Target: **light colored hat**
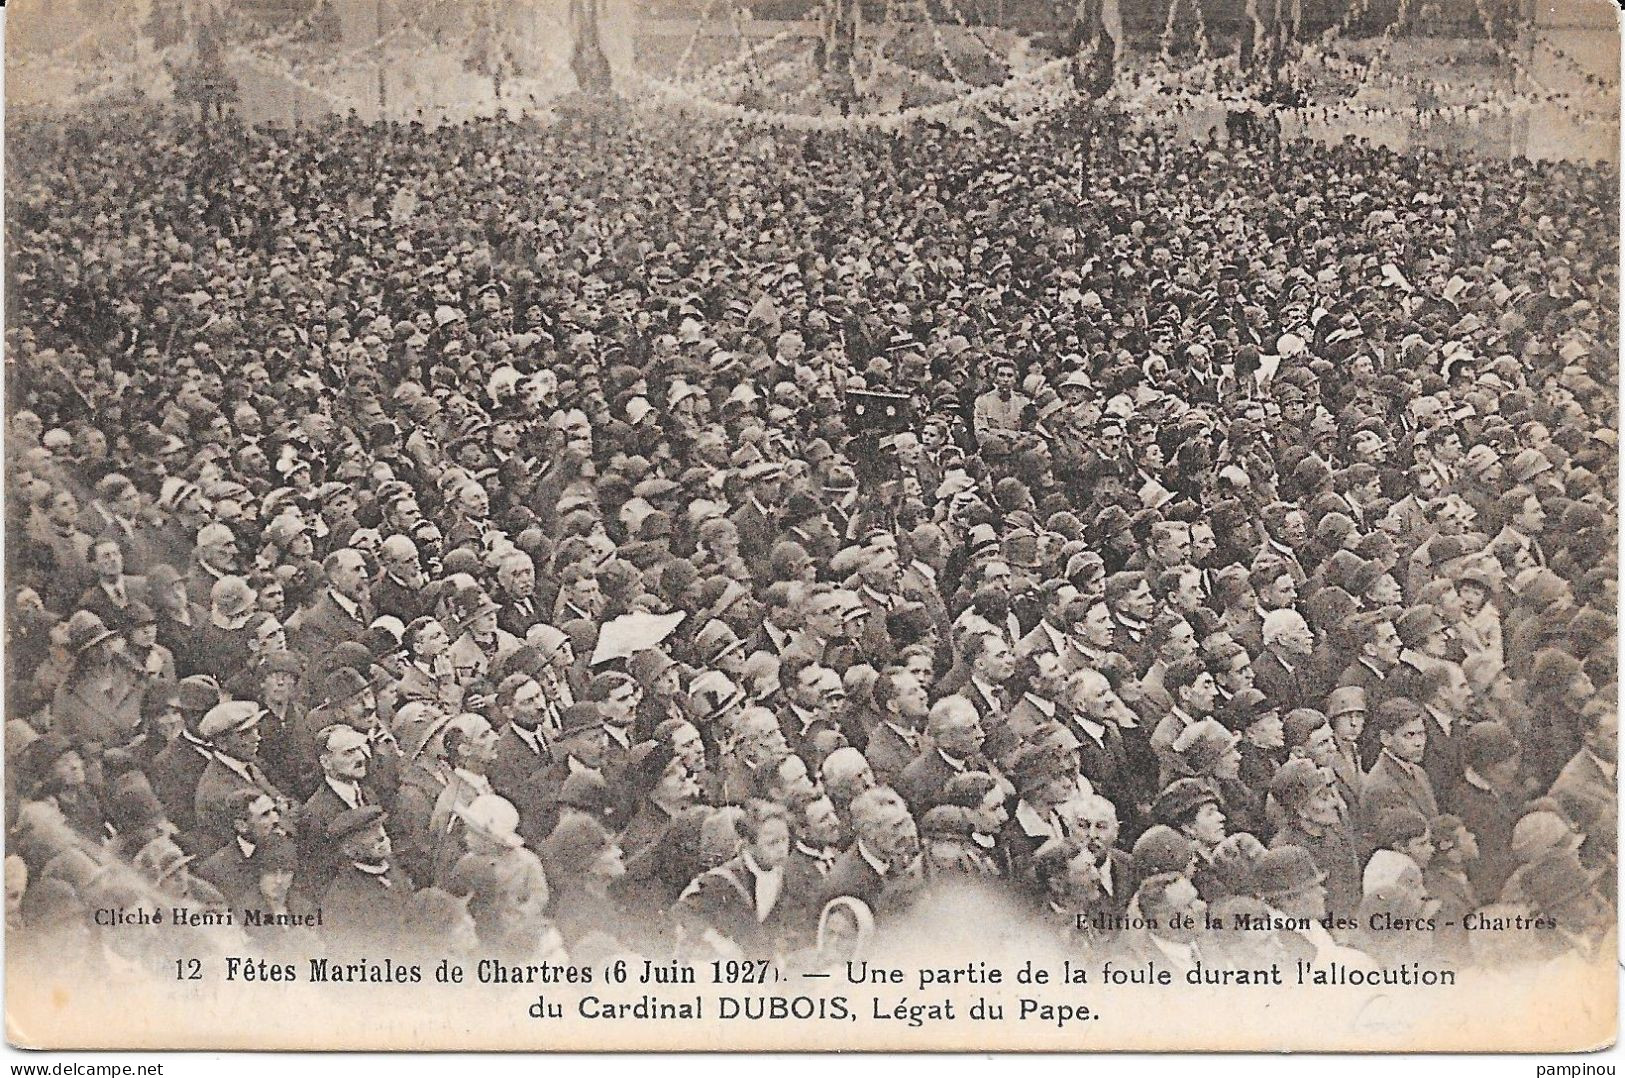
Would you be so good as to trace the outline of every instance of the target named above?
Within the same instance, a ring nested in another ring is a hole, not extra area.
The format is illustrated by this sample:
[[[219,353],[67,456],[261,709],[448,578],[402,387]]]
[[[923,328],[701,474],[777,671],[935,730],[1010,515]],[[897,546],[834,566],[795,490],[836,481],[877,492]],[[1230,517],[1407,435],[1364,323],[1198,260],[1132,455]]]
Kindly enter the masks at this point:
[[[544,623],[537,623],[527,630],[525,639],[527,644],[535,648],[540,656],[545,659],[551,659],[570,638],[563,632],[554,626]]]
[[[468,829],[486,839],[511,848],[518,848],[525,842],[518,834],[519,815],[514,805],[505,798],[495,794],[486,794],[477,797],[467,805],[458,807],[454,811]]]
[[[211,589],[211,605],[227,617],[239,615],[250,608],[254,601],[254,590],[239,576],[225,576],[216,581]]]
[[[1516,824],[1513,831],[1511,846],[1514,857],[1521,863],[1526,863],[1553,849],[1576,849],[1584,842],[1584,835],[1578,832],[1558,813],[1544,810],[1527,813]]]
[[[1336,689],[1329,695],[1327,713],[1329,717],[1335,717],[1342,714],[1368,710],[1365,691],[1361,686],[1345,686]]]
[[[206,525],[199,530],[196,541],[199,546],[227,544],[235,542],[235,536],[231,529],[223,524],[215,522]]]
[[[1407,884],[1417,887],[1421,886],[1421,870],[1412,858],[1395,850],[1381,849],[1374,852],[1365,869],[1362,882],[1363,893],[1370,894],[1376,891]]]
[[[199,725],[199,736],[207,741],[225,734],[251,728],[259,723],[266,711],[253,701],[226,701],[216,705],[205,714]]]

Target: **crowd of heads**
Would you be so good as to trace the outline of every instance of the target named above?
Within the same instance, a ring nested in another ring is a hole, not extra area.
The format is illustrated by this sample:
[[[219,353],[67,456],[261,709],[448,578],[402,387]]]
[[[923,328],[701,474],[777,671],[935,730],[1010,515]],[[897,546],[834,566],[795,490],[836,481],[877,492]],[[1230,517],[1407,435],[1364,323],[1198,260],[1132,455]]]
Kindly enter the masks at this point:
[[[153,113],[16,127],[9,148],[7,915],[23,943],[103,963],[141,962],[153,937],[103,928],[92,911],[154,904],[264,912],[247,934],[270,954],[314,945],[538,955],[769,956],[811,968],[875,946],[934,889],[983,889],[1072,951],[1252,965],[1269,956],[1510,961],[1594,952],[1611,919],[1614,853],[1617,175],[1598,167],[1338,144],[1195,146],[1121,116],[1060,115],[1028,128],[805,136],[585,110],[548,126],[500,117],[434,127],[336,118],[296,128],[189,125]],[[1230,931],[1192,931],[1205,907]],[[1385,930],[1433,918],[1438,932]]]

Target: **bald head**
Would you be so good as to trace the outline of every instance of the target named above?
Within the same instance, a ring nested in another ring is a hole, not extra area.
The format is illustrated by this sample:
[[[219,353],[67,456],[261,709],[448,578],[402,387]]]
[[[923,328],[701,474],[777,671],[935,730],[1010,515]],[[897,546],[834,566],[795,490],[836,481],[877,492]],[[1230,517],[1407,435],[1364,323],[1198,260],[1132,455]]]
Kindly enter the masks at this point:
[[[1314,637],[1303,616],[1289,606],[1270,611],[1264,618],[1261,631],[1263,643],[1268,647],[1294,655],[1308,655],[1314,648]]]
[[[833,751],[824,761],[820,771],[823,784],[837,804],[849,802],[875,785],[873,772],[867,760],[859,750],[850,746],[844,746]]]

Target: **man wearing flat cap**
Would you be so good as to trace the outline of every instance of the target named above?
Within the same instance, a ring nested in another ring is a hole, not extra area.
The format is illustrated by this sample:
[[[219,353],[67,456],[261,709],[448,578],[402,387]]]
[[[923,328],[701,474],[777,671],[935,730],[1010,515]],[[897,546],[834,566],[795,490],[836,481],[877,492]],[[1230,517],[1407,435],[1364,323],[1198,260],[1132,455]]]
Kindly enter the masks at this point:
[[[1218,791],[1208,779],[1180,778],[1171,783],[1159,793],[1152,806],[1151,815],[1157,822],[1165,824],[1191,841],[1196,847],[1198,865],[1204,864],[1211,860],[1213,852],[1225,838],[1227,823]]]
[[[209,842],[212,851],[232,839],[232,816],[225,806],[234,791],[248,789],[267,795],[277,804],[289,829],[297,829],[297,822],[292,803],[261,769],[257,761],[261,740],[259,725],[265,710],[252,701],[225,701],[214,706],[203,718],[198,731],[199,737],[211,747],[212,757],[199,779],[193,806],[199,836]]]
[[[456,615],[452,630],[453,639],[447,653],[458,681],[467,683],[477,677],[487,677],[495,664],[504,656],[518,649],[522,641],[499,627],[498,619],[501,608],[482,588],[476,586],[462,589],[452,599]]]

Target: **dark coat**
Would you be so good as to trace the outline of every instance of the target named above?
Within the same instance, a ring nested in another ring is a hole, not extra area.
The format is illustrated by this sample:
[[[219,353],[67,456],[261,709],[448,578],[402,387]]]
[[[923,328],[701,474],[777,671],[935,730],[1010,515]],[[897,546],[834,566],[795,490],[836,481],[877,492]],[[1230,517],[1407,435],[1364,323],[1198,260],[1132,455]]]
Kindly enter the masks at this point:
[[[290,645],[311,661],[306,673],[308,684],[321,685],[327,674],[335,668],[334,651],[340,643],[359,640],[371,620],[366,604],[360,607],[360,618],[353,617],[336,602],[330,591],[324,590],[314,603],[297,614],[297,632],[290,632]]]
[[[261,902],[259,887],[259,872],[254,862],[243,854],[241,848],[236,841],[229,841],[213,854],[198,864],[195,874],[217,888],[232,906],[255,906]]]
[[[1358,910],[1362,895],[1362,867],[1356,838],[1349,830],[1328,829],[1317,836],[1312,836],[1290,823],[1276,834],[1269,844],[1273,847],[1292,845],[1301,846],[1310,853],[1321,872],[1326,875],[1326,912],[1333,917],[1352,917]]]
[[[304,894],[312,897],[321,895],[332,880],[338,864],[338,851],[326,833],[331,822],[350,808],[324,780],[304,803],[299,812],[299,834],[298,838],[300,875],[299,886]],[[378,804],[378,798],[366,785],[361,784],[362,804]]]
[[[881,722],[871,733],[864,753],[878,784],[891,785],[918,752],[917,746],[911,746],[887,722]]]
[[[164,806],[167,817],[184,833],[195,830],[195,798],[201,777],[213,758],[204,746],[182,735],[159,752],[147,767],[146,772],[155,793]]]
[[[105,748],[126,744],[137,735],[140,725],[141,683],[125,668],[115,664],[108,689],[104,691],[93,684],[87,672],[75,667],[58,687],[52,699],[51,712],[56,730],[78,746],[96,743]]]
[[[217,848],[233,838],[232,817],[225,804],[234,792],[244,789],[256,790],[280,802],[285,800],[282,793],[255,763],[247,766],[249,778],[245,778],[216,759],[210,759],[200,776],[193,803],[196,833]]]
[[[1085,728],[1068,721],[1068,726],[1079,741],[1080,771],[1090,782],[1096,792],[1118,806],[1120,815],[1127,820],[1137,815],[1136,806],[1149,802],[1153,794],[1143,776],[1134,768],[1121,730],[1113,723],[1105,723],[1101,740],[1097,741]]]
[[[1409,772],[1391,753],[1383,751],[1363,783],[1361,812],[1362,818],[1369,825],[1377,819],[1385,807],[1396,806],[1412,808],[1429,820],[1438,815],[1437,799],[1425,770],[1417,769],[1418,773]]]
[[[969,758],[956,770],[936,748],[928,746],[919,753],[900,774],[894,786],[917,817],[936,805],[943,788],[955,775],[974,770],[987,770],[986,762],[975,757]]]
[[[531,748],[510,723],[503,727],[498,739],[493,760],[488,769],[488,778],[494,790],[515,803],[523,811],[520,802],[536,784],[536,776],[556,762],[543,730],[537,729],[538,751]]]
[[[1427,738],[1422,765],[1436,794],[1453,789],[1463,779],[1464,771],[1460,740],[1467,723],[1460,716],[1454,719],[1448,734],[1432,712],[1428,710],[1425,720]]]
[[[77,608],[91,611],[97,614],[108,627],[117,629],[128,624],[128,605],[135,600],[150,605],[150,592],[146,578],[124,574],[121,579],[126,604],[120,607],[102,586],[99,580],[85,589],[78,599]]]
[[[1300,657],[1290,672],[1273,651],[1266,648],[1252,663],[1256,687],[1268,697],[1270,704],[1284,712],[1299,708],[1313,706],[1316,702],[1310,698],[1310,681],[1306,667],[1310,657]]]
[[[252,656],[247,632],[243,629],[225,629],[208,621],[198,628],[192,639],[196,662],[200,664],[203,672],[214,676],[223,683],[248,666]]]
[[[1492,899],[1500,895],[1516,865],[1511,852],[1511,841],[1514,827],[1523,814],[1524,798],[1516,791],[1500,792],[1474,785],[1464,780],[1450,791],[1445,802],[1445,808],[1460,818],[1466,828],[1474,834],[1480,853],[1479,858],[1466,866],[1469,879],[1478,895]]]
[[[384,875],[368,874],[349,862],[339,866],[331,882],[323,893],[320,904],[327,936],[334,944],[355,953],[388,953],[388,949],[400,946],[400,932],[405,904],[413,892],[412,883],[402,870],[392,864]]]
[[[392,615],[407,624],[429,612],[429,602],[423,597],[421,589],[402,582],[385,572],[373,584],[369,594],[377,616]]]
[[[783,927],[781,917],[785,903],[785,889],[790,882],[781,869],[781,891],[764,917],[757,907],[755,878],[742,855],[698,876],[679,902],[679,916],[696,936],[708,928],[736,945],[748,956],[765,956],[774,953]]]
[[[521,599],[502,593],[492,596],[502,607],[498,614],[498,628],[523,640],[529,628],[542,620],[543,609],[534,595]]]
[[[825,878],[818,902],[820,909],[835,897],[848,896],[860,899],[874,912],[877,903],[890,881],[879,874],[862,855],[855,841],[849,848],[838,857]],[[892,869],[887,872],[887,878],[896,870]]]

